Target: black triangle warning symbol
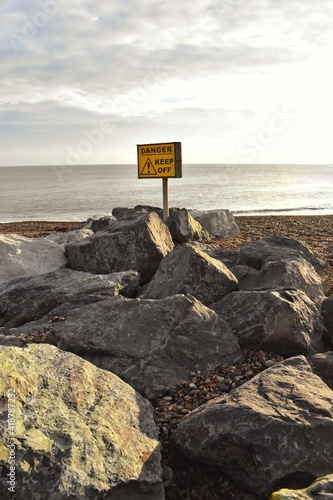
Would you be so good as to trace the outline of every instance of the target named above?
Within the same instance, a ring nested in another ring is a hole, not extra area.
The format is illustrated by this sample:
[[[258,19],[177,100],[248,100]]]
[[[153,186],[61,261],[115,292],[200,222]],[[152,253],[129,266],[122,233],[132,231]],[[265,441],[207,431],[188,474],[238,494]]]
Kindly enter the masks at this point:
[[[149,176],[153,175],[157,175],[157,172],[150,159],[151,158],[148,158],[141,172],[142,177],[143,176],[145,175]]]

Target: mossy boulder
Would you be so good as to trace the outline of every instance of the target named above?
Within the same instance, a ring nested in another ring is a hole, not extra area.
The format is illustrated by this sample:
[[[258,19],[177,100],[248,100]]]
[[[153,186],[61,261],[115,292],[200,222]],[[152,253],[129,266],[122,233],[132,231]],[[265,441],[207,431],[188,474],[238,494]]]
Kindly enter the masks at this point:
[[[0,481],[0,498],[10,498],[7,484],[11,449],[15,449],[15,487],[21,498],[38,499],[134,499],[164,499],[160,465],[160,451],[150,403],[112,373],[99,369],[74,354],[63,352],[54,346],[33,344],[24,348],[0,346],[0,428],[1,432],[0,451],[1,476]],[[9,425],[8,410],[15,407],[15,429]]]

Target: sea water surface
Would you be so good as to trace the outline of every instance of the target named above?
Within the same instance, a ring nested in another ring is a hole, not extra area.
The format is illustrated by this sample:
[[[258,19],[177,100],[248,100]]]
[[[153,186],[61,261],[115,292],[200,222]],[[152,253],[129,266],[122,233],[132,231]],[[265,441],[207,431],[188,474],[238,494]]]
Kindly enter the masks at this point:
[[[138,179],[136,165],[91,165],[65,166],[34,166],[0,167],[0,222],[10,222],[28,220],[83,221],[90,217],[111,213],[112,209],[117,206],[132,207],[139,204],[157,206],[162,206],[162,179]],[[294,214],[298,215],[313,214],[333,214],[333,165],[285,165],[185,164],[183,168],[183,176],[179,179],[169,179],[169,205],[204,210],[221,208],[230,210],[236,215]]]

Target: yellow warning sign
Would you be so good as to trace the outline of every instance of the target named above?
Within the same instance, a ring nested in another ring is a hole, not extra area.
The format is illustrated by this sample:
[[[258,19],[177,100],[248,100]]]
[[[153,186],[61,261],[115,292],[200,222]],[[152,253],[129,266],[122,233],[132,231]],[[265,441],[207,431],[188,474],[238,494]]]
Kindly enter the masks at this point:
[[[137,147],[138,163],[138,178],[165,178],[172,177],[177,178],[182,176],[181,142],[174,142],[172,143],[151,144],[139,145]]]

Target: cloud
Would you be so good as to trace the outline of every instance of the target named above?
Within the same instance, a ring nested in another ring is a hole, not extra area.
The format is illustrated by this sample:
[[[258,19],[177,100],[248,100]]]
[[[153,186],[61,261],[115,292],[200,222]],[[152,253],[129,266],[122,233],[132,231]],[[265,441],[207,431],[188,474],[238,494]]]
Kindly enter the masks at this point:
[[[172,120],[177,130],[203,125],[214,134],[217,129],[224,135],[235,127],[242,127],[254,113],[255,101],[260,101],[260,93],[254,89],[270,78],[274,89],[278,88],[276,74],[288,74],[288,69],[308,62],[321,50],[332,46],[331,28],[333,17],[333,6],[331,0],[323,0],[315,4],[309,0],[280,0],[251,0],[250,4],[242,0],[193,0],[190,5],[184,1],[166,3],[159,0],[121,0],[92,2],[88,0],[29,0],[3,0],[0,6],[0,55],[2,63],[2,92],[0,106],[0,124],[3,135],[17,137],[27,144],[36,144],[40,133],[47,148],[57,144],[60,152],[65,137],[75,142],[83,126],[96,126],[102,117],[109,117],[124,134],[131,134],[136,125],[158,130],[171,126]],[[214,95],[210,95],[213,80],[217,81]],[[229,89],[231,111],[227,111],[228,92],[224,89]],[[247,94],[252,100],[245,103]],[[151,128],[149,120],[155,121]],[[239,100],[239,109],[234,105]]]

